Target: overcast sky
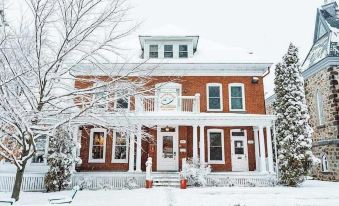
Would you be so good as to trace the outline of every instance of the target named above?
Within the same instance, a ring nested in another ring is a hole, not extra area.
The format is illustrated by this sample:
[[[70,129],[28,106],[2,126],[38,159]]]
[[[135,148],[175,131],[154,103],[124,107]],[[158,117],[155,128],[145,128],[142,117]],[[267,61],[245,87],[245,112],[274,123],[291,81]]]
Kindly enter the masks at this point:
[[[215,41],[227,46],[234,46],[249,49],[258,55],[273,62],[278,62],[286,51],[290,41],[300,48],[300,57],[302,61],[305,57],[312,44],[316,12],[316,9],[323,4],[324,0],[131,0],[131,4],[134,5],[133,14],[139,19],[143,21],[142,25],[143,29],[154,29],[163,25],[170,24],[199,35],[203,38],[207,38]],[[267,95],[272,93],[273,77],[271,76],[265,80]]]
[[[169,24],[198,35],[202,38],[206,38],[218,42],[224,46],[241,47],[252,51],[257,55],[273,63],[280,61],[281,57],[285,53],[290,42],[293,42],[300,50],[300,57],[302,62],[305,57],[312,44],[316,11],[317,8],[323,4],[324,0],[128,0],[133,8],[130,12],[135,21],[142,22],[140,30],[153,30],[162,26]],[[7,16],[21,16],[15,4],[24,4],[24,0],[4,0],[9,6]],[[273,88],[273,75],[270,75],[265,81],[265,89],[268,95],[272,94]]]

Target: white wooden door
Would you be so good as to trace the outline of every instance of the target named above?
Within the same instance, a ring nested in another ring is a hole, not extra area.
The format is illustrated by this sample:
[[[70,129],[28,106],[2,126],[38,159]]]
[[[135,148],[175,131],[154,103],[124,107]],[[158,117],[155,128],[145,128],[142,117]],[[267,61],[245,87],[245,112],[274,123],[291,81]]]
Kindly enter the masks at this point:
[[[160,171],[178,171],[178,160],[179,156],[178,151],[178,129],[177,127],[171,132],[162,132],[160,127],[158,130],[157,141],[157,170]]]
[[[249,171],[248,160],[248,159],[247,136],[246,131],[247,130],[233,129],[235,130],[231,130],[231,145],[232,171]]]

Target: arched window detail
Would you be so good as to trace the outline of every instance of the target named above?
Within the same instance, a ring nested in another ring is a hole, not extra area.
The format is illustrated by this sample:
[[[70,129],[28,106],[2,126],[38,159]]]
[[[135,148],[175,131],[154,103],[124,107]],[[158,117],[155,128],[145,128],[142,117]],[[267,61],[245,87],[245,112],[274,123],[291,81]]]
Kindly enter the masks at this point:
[[[317,90],[316,97],[317,112],[318,120],[319,125],[323,125],[325,124],[324,107],[323,100],[323,96],[320,90]]]
[[[322,157],[321,161],[322,167],[322,172],[328,172],[329,167],[328,162],[327,156],[325,153]]]

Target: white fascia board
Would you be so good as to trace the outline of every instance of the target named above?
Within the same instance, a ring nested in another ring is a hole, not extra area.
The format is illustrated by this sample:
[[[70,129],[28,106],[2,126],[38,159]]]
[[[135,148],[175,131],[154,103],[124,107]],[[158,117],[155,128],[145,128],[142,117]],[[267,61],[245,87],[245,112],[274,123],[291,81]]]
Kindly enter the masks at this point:
[[[305,80],[311,77],[320,71],[324,69],[326,69],[331,66],[339,66],[339,58],[337,57],[326,57],[317,63],[308,68],[302,72],[302,74]]]
[[[271,126],[276,118],[274,115],[266,115],[260,114],[256,115],[252,114],[215,113],[186,114],[164,113],[151,113],[147,114],[143,113],[138,114],[136,113],[130,113],[132,114],[118,115],[112,115],[106,114],[100,117],[100,119],[108,122],[112,125],[121,126],[128,126],[141,123],[146,126],[163,125],[184,125],[189,126],[193,125],[216,126]],[[75,123],[80,124],[89,124],[90,118],[84,117],[77,119]]]
[[[100,68],[94,67],[88,64],[77,65],[72,68],[71,73],[76,76],[84,76],[88,75],[99,76],[103,76],[107,75],[112,76],[262,76],[268,69],[272,64],[270,63],[158,63],[143,63],[145,64],[137,63],[130,63],[128,64],[103,64]]]

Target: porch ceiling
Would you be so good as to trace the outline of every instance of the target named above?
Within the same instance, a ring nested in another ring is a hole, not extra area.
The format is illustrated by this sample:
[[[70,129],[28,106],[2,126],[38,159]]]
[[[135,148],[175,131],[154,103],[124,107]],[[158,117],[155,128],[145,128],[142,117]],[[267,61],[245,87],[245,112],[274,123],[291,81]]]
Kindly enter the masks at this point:
[[[252,114],[226,113],[196,113],[198,114],[190,113],[167,113],[163,112],[159,113],[154,112],[150,113],[141,113],[107,114],[94,117],[98,121],[105,126],[106,124],[119,126],[138,125],[142,124],[146,126],[163,125],[184,125],[189,126],[193,125],[216,126],[270,126],[276,118],[274,115]],[[88,124],[93,121],[93,117],[82,117],[73,123],[80,124]]]

